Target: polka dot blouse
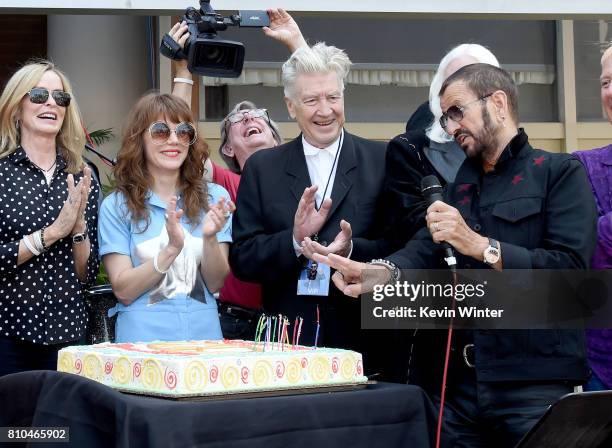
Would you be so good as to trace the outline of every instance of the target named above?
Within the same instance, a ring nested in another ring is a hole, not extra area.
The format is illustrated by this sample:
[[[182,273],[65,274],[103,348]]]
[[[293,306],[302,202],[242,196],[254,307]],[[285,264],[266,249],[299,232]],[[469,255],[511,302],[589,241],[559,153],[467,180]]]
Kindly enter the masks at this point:
[[[22,148],[18,148],[13,154],[0,160],[0,335],[43,344],[60,344],[80,339],[84,335],[87,321],[83,297],[83,286],[76,275],[72,250],[72,240],[70,235],[56,242],[45,252],[17,266],[19,244],[23,236],[34,232],[52,224],[59,214],[68,194],[65,168],[66,164],[60,155],[57,156],[55,172],[49,185],[42,171],[31,162]],[[93,283],[98,270],[97,243],[97,200],[99,187],[93,178],[92,185],[85,214],[91,247],[91,252],[88,262],[88,283]],[[80,173],[74,176],[76,182],[82,177]]]

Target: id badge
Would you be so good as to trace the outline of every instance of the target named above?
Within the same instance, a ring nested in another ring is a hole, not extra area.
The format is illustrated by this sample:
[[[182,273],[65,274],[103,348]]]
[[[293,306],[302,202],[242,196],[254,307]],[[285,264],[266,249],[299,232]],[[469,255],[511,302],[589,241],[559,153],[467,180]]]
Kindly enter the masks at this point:
[[[330,274],[331,271],[328,265],[321,263],[317,263],[309,260],[308,263],[300,272],[297,285],[297,295],[329,296]]]

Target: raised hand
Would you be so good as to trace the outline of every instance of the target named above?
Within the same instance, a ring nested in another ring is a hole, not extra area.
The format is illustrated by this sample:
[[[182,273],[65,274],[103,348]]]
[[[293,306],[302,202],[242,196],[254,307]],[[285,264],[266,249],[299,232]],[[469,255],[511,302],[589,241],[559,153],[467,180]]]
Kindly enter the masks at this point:
[[[57,218],[49,227],[45,233],[50,236],[53,235],[53,239],[56,240],[63,238],[71,233],[75,227],[81,206],[84,182],[87,176],[85,176],[75,185],[73,174],[68,174],[66,181],[68,190],[68,196]],[[89,184],[91,180],[91,172],[89,172],[89,179]],[[85,200],[87,200],[87,191]]]
[[[177,203],[177,197],[173,196],[167,205],[166,214],[166,227],[169,239],[169,246],[174,249],[175,249],[177,254],[182,250],[184,243],[184,231],[180,223],[180,220],[183,214],[183,209],[176,209]]]
[[[346,220],[341,220],[340,224],[341,230],[330,245],[324,246],[308,237],[305,238],[301,246],[303,255],[311,260],[313,255],[315,253],[323,255],[327,255],[331,253],[346,257],[350,254],[351,246],[352,230],[350,224]]]
[[[224,226],[227,222],[232,212],[235,212],[235,204],[230,200],[226,202],[226,198],[221,197],[215,205],[211,206],[204,219],[202,229],[204,237],[214,237]]]
[[[301,244],[302,241],[318,232],[323,226],[327,218],[331,208],[332,202],[330,198],[324,199],[318,212],[315,206],[315,195],[318,187],[315,185],[305,189],[303,194],[299,202],[297,210],[294,219],[293,235],[297,243]]]
[[[304,46],[308,46],[297,24],[292,17],[284,9],[278,8],[272,8],[267,10],[270,21],[270,26],[261,28],[265,35],[279,41],[287,46],[292,53],[298,48]]]
[[[77,215],[74,226],[70,232],[72,235],[82,233],[87,229],[86,223],[85,212],[88,202],[89,195],[91,184],[91,180],[92,172],[90,168],[86,166],[83,171],[84,175],[80,183],[82,183],[81,188],[81,196],[79,208],[77,212]]]
[[[190,35],[188,31],[188,27],[185,21],[182,21],[175,24],[167,34],[183,49],[185,48],[185,44]],[[189,73],[187,67],[188,63],[187,60],[175,60],[174,62],[176,70],[176,75],[179,77],[188,77]]]

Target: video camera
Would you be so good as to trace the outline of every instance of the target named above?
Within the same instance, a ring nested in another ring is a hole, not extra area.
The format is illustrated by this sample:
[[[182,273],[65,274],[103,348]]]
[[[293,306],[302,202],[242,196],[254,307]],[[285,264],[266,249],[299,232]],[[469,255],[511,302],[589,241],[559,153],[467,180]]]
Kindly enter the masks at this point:
[[[183,50],[167,33],[163,38],[159,49],[163,55],[174,60],[186,59],[188,63],[188,71],[203,76],[233,78],[240,76],[243,65],[245,52],[244,45],[240,42],[220,39],[216,32],[226,30],[228,26],[253,27],[269,26],[269,18],[266,11],[248,10],[241,10],[239,13],[226,18],[214,11],[210,4],[210,0],[200,0],[200,10],[188,6],[182,19],[187,23],[190,36],[186,42]]]

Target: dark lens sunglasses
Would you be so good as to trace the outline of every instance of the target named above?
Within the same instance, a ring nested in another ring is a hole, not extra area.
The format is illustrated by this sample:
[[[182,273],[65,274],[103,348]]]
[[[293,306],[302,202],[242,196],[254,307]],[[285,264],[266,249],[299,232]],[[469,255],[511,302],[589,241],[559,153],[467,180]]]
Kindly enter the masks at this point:
[[[485,100],[493,94],[492,92],[468,103],[462,106],[454,105],[449,107],[446,112],[443,113],[439,120],[441,127],[446,130],[449,118],[456,123],[459,123],[464,117],[464,111],[471,105],[478,102]]]
[[[49,89],[38,87],[33,88],[27,93],[31,102],[35,104],[44,104],[48,100],[49,96]],[[57,105],[61,107],[68,107],[71,101],[71,97],[70,93],[64,91],[58,90],[51,91],[51,95]]]
[[[174,132],[178,141],[182,144],[188,146],[193,144],[197,139],[197,133],[195,128],[191,123],[183,122],[178,124],[175,129],[171,129],[166,122],[154,122],[149,128],[149,133],[153,142],[158,145],[163,145],[168,141],[172,132]]]

